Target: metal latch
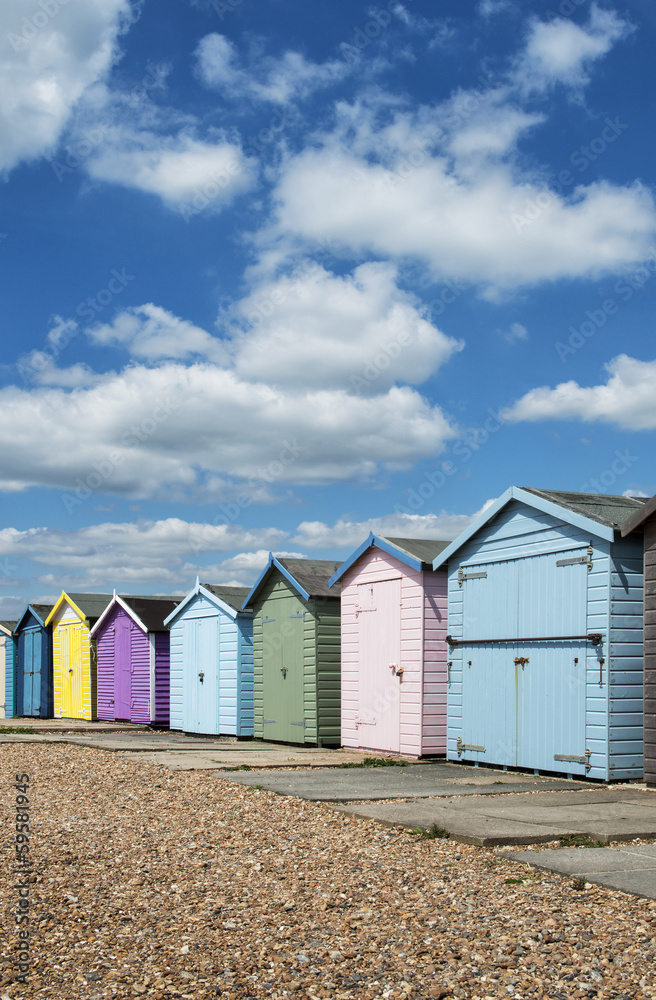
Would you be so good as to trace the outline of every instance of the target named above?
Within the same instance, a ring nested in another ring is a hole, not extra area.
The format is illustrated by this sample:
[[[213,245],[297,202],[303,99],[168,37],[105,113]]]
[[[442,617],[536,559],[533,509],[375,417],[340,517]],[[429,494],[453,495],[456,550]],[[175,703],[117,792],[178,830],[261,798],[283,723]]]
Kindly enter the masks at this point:
[[[202,684],[204,677],[204,673],[202,670],[198,675]]]
[[[514,662],[515,665],[519,665],[523,667],[530,662],[528,657],[515,657]]]
[[[280,669],[284,679],[286,679],[287,673],[287,668],[283,667],[280,668]]]

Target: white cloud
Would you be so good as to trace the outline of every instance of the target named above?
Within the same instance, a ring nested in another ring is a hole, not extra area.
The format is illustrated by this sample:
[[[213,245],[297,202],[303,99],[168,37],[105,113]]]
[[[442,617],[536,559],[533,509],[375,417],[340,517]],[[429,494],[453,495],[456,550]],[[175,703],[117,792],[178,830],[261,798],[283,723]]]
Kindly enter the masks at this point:
[[[318,521],[301,523],[291,541],[309,549],[324,549],[343,548],[348,550],[347,554],[363,542],[370,532],[384,536],[442,540],[453,539],[494,501],[488,501],[481,510],[471,515],[459,515],[446,513],[422,515],[416,514],[391,514],[358,522],[343,516],[332,525]]]
[[[332,85],[344,79],[351,71],[351,67],[346,61],[334,60],[319,64],[309,61],[300,52],[288,51],[278,58],[268,57],[258,51],[252,52],[247,68],[243,68],[236,45],[220,33],[212,33],[202,39],[196,51],[197,71],[202,82],[207,86],[217,90],[230,99],[247,98],[284,105],[295,99],[305,98],[315,91]]]
[[[236,307],[238,318],[254,327],[245,337],[235,339],[235,370],[244,379],[264,379],[276,385],[351,388],[368,393],[380,393],[399,381],[415,384],[424,382],[463,345],[428,323],[416,298],[397,287],[397,267],[386,263],[367,263],[355,268],[353,275],[335,276],[315,262],[305,261],[294,275],[262,283]]]
[[[581,27],[569,18],[559,18],[546,22],[534,20],[531,25],[525,49],[518,60],[515,75],[516,82],[527,92],[543,91],[557,83],[562,83],[578,89],[589,82],[589,69],[592,63],[608,53],[615,42],[627,35],[634,28],[630,23],[622,19],[612,10],[603,10],[593,3],[587,25]]]
[[[101,324],[87,329],[87,333],[93,342],[101,346],[120,346],[126,348],[133,357],[152,362],[164,359],[180,360],[198,356],[214,362],[226,362],[228,355],[224,343],[204,330],[149,302],[139,307],[132,307],[117,314],[111,323]]]
[[[449,278],[483,285],[487,293],[561,279],[587,278],[618,271],[645,258],[656,231],[656,210],[651,192],[639,185],[620,186],[601,182],[577,187],[569,197],[548,190],[548,185],[517,178],[511,165],[485,162],[474,172],[457,173],[446,156],[432,156],[409,145],[382,163],[375,133],[371,138],[369,156],[357,155],[328,136],[322,148],[311,148],[290,159],[283,170],[275,195],[277,206],[277,233],[292,233],[310,242],[326,238],[356,254],[372,253],[393,259],[409,257],[425,262],[436,278]],[[550,206],[533,222],[523,222],[528,206],[537,203]],[[411,167],[410,155],[416,154],[417,167]]]
[[[21,162],[37,159],[53,151],[75,106],[87,88],[105,77],[117,57],[117,37],[131,18],[132,10],[128,0],[78,0],[74,3],[27,4],[22,0],[4,0],[0,6],[0,172],[10,170]]]
[[[374,477],[380,467],[396,470],[410,467],[421,458],[438,454],[456,432],[442,412],[408,387],[395,387],[373,398],[360,398],[341,390],[284,391],[259,382],[246,382],[233,373],[209,364],[182,365],[169,363],[151,370],[136,364],[90,388],[69,392],[53,388],[28,391],[10,387],[0,390],[0,448],[3,454],[1,490],[19,490],[31,485],[49,485],[65,489],[64,502],[78,491],[84,498],[96,490],[138,497],[208,495],[220,498],[235,492],[230,480],[247,479],[251,493],[277,483],[315,483]]]
[[[484,18],[489,18],[508,11],[514,10],[515,6],[512,0],[480,0],[476,11]]]
[[[589,387],[583,387],[573,380],[559,384],[553,389],[546,387],[534,388],[501,414],[504,420],[517,422],[548,420],[581,420],[585,422],[600,422],[614,424],[626,430],[650,430],[656,428],[656,361],[640,361],[623,354],[616,357],[605,366],[609,376],[605,384]]]
[[[134,129],[128,126],[117,126],[109,137],[87,161],[86,168],[93,179],[139,189],[158,196],[170,207],[179,210],[186,218],[206,209],[216,213],[231,202],[235,196],[249,190],[256,181],[256,161],[245,157],[238,143],[231,141],[222,133],[217,133],[211,141],[201,140],[185,132],[169,136],[146,130]]]
[[[528,339],[528,332],[526,327],[520,323],[514,322],[505,330],[501,330],[497,331],[505,341],[511,344],[515,343],[519,341]]]

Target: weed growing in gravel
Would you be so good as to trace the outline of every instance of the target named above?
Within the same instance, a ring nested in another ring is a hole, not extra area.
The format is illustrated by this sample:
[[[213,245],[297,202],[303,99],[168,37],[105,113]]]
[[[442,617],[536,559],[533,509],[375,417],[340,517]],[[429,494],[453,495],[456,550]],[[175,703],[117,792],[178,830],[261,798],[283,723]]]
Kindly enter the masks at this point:
[[[229,766],[216,769],[223,772],[251,771],[252,770],[251,766],[244,764],[236,766]]]
[[[249,787],[251,791],[259,791],[264,790],[264,786],[258,784],[251,786],[246,786]]]
[[[346,762],[336,765],[340,768],[363,768],[386,767],[403,767],[408,766],[408,761],[388,758],[380,758],[366,757],[360,762]]]
[[[504,880],[504,884],[511,885],[523,884],[524,880],[523,878],[510,877]]]
[[[599,841],[594,841],[585,834],[569,834],[559,838],[559,843],[561,847],[599,848],[604,848],[609,846],[607,842]]]
[[[582,878],[577,878],[572,880],[572,885],[575,890],[581,890],[585,889],[586,881]]]
[[[17,727],[0,727],[0,734],[31,734],[39,731],[32,727],[24,727],[21,726]]]
[[[412,828],[410,832],[419,838],[424,840],[443,839],[449,839],[449,832],[443,828],[434,823],[432,823],[427,829],[420,827]]]

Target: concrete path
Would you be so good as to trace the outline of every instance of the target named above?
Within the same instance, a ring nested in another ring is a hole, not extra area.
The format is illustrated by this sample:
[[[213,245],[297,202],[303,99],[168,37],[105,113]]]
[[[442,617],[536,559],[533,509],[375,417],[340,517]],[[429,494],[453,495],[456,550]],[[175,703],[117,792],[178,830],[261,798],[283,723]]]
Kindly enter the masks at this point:
[[[526,794],[413,800],[409,802],[341,805],[340,810],[357,816],[375,819],[386,824],[428,828],[433,824],[446,830],[452,838],[461,842],[484,846],[539,843],[555,840],[566,834],[578,833],[603,841],[656,837],[656,794],[622,785],[618,788],[598,787],[583,791]]]
[[[587,882],[656,900],[656,844],[646,845],[629,845],[616,848],[590,848],[560,849],[537,851],[504,852],[505,857],[543,870],[552,871],[583,879]]]
[[[310,771],[275,773],[254,771],[233,779],[249,785],[259,785],[268,790],[313,801],[335,802],[376,801],[409,798],[415,800],[447,796],[501,794],[510,791],[516,792],[584,788],[590,787],[583,783],[545,777],[535,777],[515,772],[507,772],[476,768],[444,762],[429,762],[404,766],[391,766],[345,769],[330,768],[317,772]]]
[[[359,763],[372,754],[357,751],[290,746],[253,740],[239,740],[233,737],[200,737],[123,723],[90,723],[79,720],[20,720],[5,720],[12,724],[5,727],[0,723],[0,743],[52,743],[84,746],[127,755],[144,762],[157,764],[173,770],[207,770],[247,768],[286,768],[293,767],[314,768],[333,767],[341,763]],[[27,733],[20,729],[30,729]]]

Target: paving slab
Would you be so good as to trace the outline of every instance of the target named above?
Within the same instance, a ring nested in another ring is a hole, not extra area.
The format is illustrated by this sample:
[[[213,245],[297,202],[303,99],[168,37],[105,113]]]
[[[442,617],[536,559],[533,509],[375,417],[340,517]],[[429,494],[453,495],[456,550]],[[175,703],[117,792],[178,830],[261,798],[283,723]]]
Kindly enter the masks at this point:
[[[656,795],[641,789],[633,790],[629,787],[609,788],[603,786],[582,791],[485,796],[420,799],[402,802],[356,803],[335,806],[342,811],[358,817],[375,819],[388,825],[429,828],[433,824],[447,831],[452,838],[461,842],[484,846],[549,842],[567,834],[579,833],[600,841],[617,841],[656,837]]]
[[[12,730],[28,730],[32,733],[48,733],[69,732],[82,733],[86,732],[97,733],[126,731],[131,732],[150,732],[150,726],[125,722],[94,722],[76,719],[44,719],[28,717],[17,717],[19,718],[0,719],[0,734],[10,734]]]
[[[210,770],[216,772],[217,777],[240,781],[243,775],[242,768],[251,768],[248,774],[269,775],[272,770],[290,768],[317,769],[334,768],[336,759],[349,763],[357,761],[352,751],[325,750],[320,748],[301,748],[275,746],[272,750],[262,749],[233,752],[229,750],[217,749],[206,751],[187,750],[183,752],[169,751],[158,753],[138,753],[122,752],[120,756],[167,767],[171,770]],[[262,780],[255,780],[250,784],[262,784]]]
[[[259,768],[287,768],[292,767],[315,768],[332,767],[341,763],[359,763],[373,754],[360,751],[310,747],[298,747],[226,736],[204,737],[165,730],[152,730],[147,727],[86,723],[69,729],[61,727],[51,730],[42,725],[34,727],[30,733],[3,732],[0,725],[0,743],[36,743],[69,744],[116,752],[146,762],[165,766],[173,770],[235,770],[240,767]]]
[[[587,848],[559,849],[536,851],[503,852],[505,857],[543,870],[552,871],[584,879],[588,882],[656,900],[656,845],[647,845],[630,845],[613,848]]]
[[[268,790],[313,801],[337,802],[393,800],[403,798],[415,799],[462,795],[496,795],[509,792],[587,788],[587,784],[548,777],[529,777],[521,773],[469,768],[445,762],[433,762],[402,766],[394,766],[323,769],[319,772],[289,772],[276,774],[253,772],[233,778],[248,785],[259,785]]]

